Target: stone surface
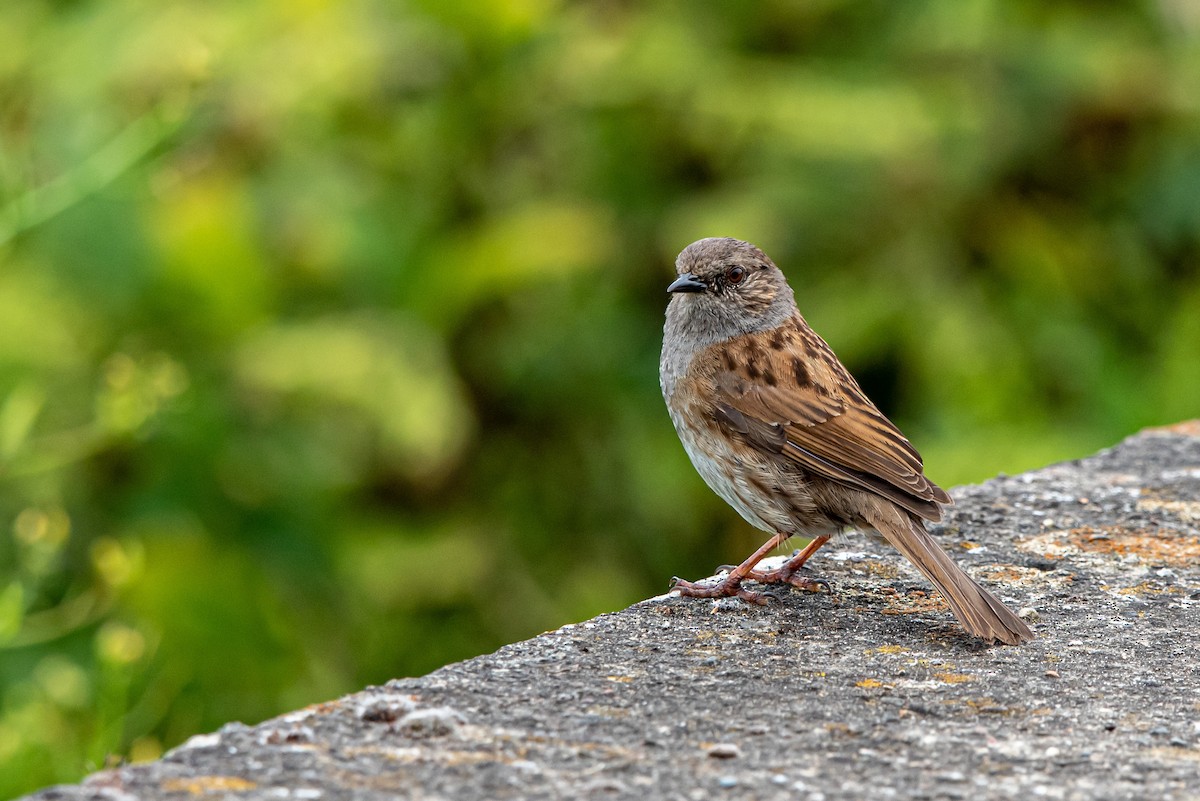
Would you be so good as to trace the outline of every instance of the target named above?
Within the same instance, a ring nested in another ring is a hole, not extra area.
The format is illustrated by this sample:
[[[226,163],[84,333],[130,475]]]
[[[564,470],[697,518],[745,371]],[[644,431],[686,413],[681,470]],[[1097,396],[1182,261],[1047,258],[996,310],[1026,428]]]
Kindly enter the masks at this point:
[[[664,596],[412,679],[399,680],[250,727],[235,723],[193,739],[157,762],[101,772],[77,786],[49,788],[36,799],[232,798],[253,799],[859,799],[916,798],[1180,799],[1200,797],[1200,425],[1189,423],[1141,434],[1091,458],[953,491],[958,504],[934,532],[959,561],[1030,619],[1039,638],[1023,647],[987,647],[963,635],[942,603],[901,559],[855,534],[823,550],[810,564],[835,587],[832,595],[787,591],[767,607]]]

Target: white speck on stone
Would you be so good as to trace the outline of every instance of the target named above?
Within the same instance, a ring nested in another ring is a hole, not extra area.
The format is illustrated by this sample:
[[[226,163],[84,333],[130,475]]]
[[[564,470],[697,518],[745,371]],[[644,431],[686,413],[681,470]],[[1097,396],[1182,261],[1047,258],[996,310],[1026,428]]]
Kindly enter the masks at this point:
[[[221,736],[215,732],[209,734],[195,735],[183,743],[177,750],[181,750],[214,747],[220,744]]]
[[[465,724],[465,719],[458,711],[448,707],[436,707],[438,708],[423,709],[411,712],[403,717],[396,725],[396,730],[413,737],[426,737],[443,736],[455,734],[461,725]]]
[[[299,799],[315,799],[319,798],[323,795],[323,791],[318,788],[297,788],[292,791],[292,797]]]

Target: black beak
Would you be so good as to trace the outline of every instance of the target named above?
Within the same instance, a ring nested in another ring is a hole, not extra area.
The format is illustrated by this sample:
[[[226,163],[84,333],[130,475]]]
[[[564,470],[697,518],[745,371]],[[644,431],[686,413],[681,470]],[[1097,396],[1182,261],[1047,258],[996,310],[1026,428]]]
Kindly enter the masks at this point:
[[[693,274],[688,273],[680,276],[668,286],[667,293],[677,293],[684,292],[693,293],[702,292],[707,289],[707,285],[699,280]]]

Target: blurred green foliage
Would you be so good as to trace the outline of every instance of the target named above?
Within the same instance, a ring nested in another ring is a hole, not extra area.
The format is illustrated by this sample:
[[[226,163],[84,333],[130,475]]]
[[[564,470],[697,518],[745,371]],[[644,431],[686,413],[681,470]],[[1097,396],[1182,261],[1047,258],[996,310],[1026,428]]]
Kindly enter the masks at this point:
[[[699,236],[734,235],[760,243],[790,275],[804,313],[923,451],[931,476],[948,485],[1087,453],[1143,426],[1197,414],[1200,372],[1200,12],[1183,0],[1039,3],[1032,0],[570,3],[553,0],[206,0],[6,0],[0,19],[0,766],[0,797],[80,776],[113,756],[143,758],[234,718],[251,721],[395,676],[415,673],[663,591],[671,574],[694,575],[741,556],[760,539],[702,485],[675,440],[656,387],[661,316],[674,253]]]

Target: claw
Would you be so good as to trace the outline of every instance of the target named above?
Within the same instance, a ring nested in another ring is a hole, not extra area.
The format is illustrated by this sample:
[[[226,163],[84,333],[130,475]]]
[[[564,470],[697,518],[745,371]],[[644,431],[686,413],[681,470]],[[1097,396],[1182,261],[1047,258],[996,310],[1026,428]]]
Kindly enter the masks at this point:
[[[796,588],[819,593],[823,591],[832,595],[833,593],[832,585],[826,579],[813,579],[794,575],[787,579],[787,583]]]
[[[766,593],[756,592],[739,588],[735,595],[742,600],[749,603],[760,606],[767,606],[771,601],[776,600],[773,595]]]

